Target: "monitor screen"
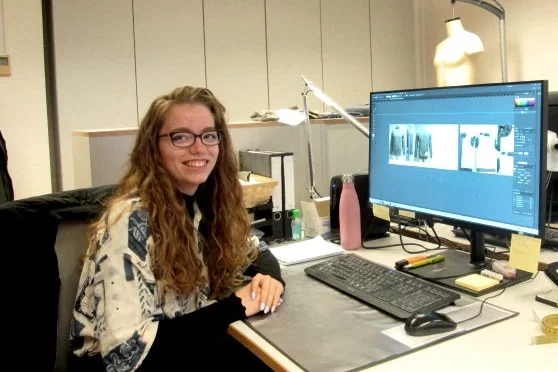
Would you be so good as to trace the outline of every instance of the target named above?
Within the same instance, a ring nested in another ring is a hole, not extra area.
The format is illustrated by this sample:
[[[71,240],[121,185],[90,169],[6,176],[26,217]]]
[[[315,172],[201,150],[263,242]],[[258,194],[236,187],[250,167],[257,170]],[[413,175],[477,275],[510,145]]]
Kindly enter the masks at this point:
[[[482,232],[506,231],[541,237],[544,230],[546,159],[548,82],[532,81],[373,92],[370,97],[369,173],[369,202],[432,216],[435,221],[468,228],[472,231],[472,270],[481,270],[484,266],[484,248]]]

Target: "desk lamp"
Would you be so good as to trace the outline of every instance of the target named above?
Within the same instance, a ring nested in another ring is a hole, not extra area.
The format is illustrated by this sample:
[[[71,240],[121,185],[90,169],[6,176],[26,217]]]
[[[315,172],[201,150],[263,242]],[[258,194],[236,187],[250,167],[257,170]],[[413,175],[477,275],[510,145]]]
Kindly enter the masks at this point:
[[[308,92],[313,92],[316,97],[325,104],[329,106],[333,109],[354,126],[358,130],[367,137],[370,135],[369,130],[365,127],[336,103],[329,97],[311,81],[303,75],[301,77],[306,85],[302,93],[304,110],[304,120],[306,128],[306,141],[307,145],[310,179],[310,184],[308,187],[311,199],[315,199],[320,195],[315,191],[314,178],[314,168],[312,154],[312,148],[310,132],[310,119],[307,98]]]

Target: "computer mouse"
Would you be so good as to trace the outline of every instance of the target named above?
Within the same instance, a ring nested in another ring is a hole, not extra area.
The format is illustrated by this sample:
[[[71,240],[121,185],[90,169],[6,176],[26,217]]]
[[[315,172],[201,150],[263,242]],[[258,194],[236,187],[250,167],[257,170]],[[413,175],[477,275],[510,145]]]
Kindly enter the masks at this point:
[[[404,327],[407,334],[413,336],[423,336],[437,334],[447,332],[456,329],[457,324],[445,314],[434,311],[429,312],[422,312],[416,313],[407,318]]]

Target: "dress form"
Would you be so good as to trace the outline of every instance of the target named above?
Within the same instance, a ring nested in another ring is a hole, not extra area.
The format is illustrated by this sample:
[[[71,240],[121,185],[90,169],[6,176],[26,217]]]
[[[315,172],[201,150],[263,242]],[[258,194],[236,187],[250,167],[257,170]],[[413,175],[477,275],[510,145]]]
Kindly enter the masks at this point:
[[[474,71],[474,66],[472,56],[485,50],[482,42],[479,37],[475,34],[465,30],[459,17],[445,21],[446,30],[448,37],[437,45],[434,62],[436,68],[437,84],[439,86],[468,85],[473,83]]]

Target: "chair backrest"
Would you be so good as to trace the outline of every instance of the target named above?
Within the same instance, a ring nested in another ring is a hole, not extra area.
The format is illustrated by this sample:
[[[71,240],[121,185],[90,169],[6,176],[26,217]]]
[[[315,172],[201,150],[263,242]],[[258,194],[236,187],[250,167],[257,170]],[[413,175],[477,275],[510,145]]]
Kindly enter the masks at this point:
[[[73,190],[12,201],[0,204],[0,241],[2,252],[15,257],[5,260],[21,268],[24,278],[29,278],[32,282],[32,293],[43,291],[46,283],[48,293],[46,302],[40,302],[41,311],[33,311],[33,322],[22,322],[15,337],[33,338],[34,342],[42,346],[41,351],[47,356],[37,355],[32,361],[40,366],[40,370],[66,371],[70,349],[69,340],[70,323],[81,270],[82,261],[87,249],[87,238],[86,233],[88,225],[101,211],[103,201],[116,189],[115,184],[90,188]],[[16,292],[11,302],[25,304],[29,302],[30,286],[15,286]],[[31,305],[27,307],[36,310]]]
[[[72,220],[62,220],[59,224],[56,238],[55,251],[57,256],[60,284],[58,314],[58,326],[56,354],[55,371],[60,372],[68,371],[68,361],[70,350],[69,339],[71,319],[81,271],[83,259],[87,250],[87,239],[86,235],[88,225],[86,221]]]

